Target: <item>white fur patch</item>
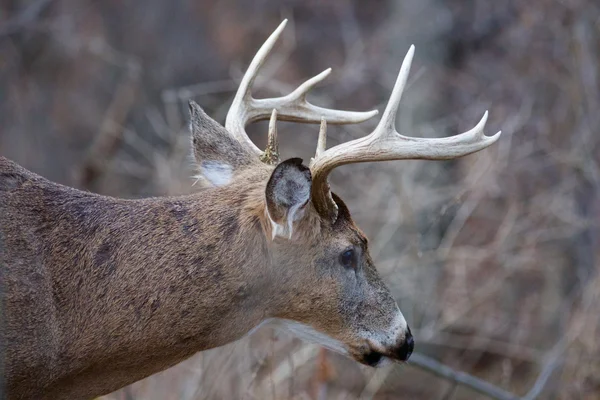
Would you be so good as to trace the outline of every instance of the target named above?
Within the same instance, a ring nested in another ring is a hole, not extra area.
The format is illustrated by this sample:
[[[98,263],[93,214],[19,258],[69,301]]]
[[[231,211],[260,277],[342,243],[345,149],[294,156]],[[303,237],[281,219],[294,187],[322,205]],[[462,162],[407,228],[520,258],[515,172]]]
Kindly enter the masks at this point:
[[[286,238],[291,240],[293,233],[293,223],[298,220],[299,220],[304,216],[305,208],[302,208],[306,205],[301,205],[293,206],[290,210],[287,215],[287,225],[278,224],[272,219],[268,210],[268,207],[265,207],[267,217],[271,224],[272,232],[272,240],[274,240],[277,236]]]
[[[217,161],[202,161],[200,167],[200,171],[203,176],[211,183],[216,186],[222,186],[226,185],[231,182],[233,175],[233,168],[229,164]]]
[[[272,240],[273,240],[278,236],[284,236],[285,234],[285,227],[282,226],[276,223],[272,218],[268,210],[268,207],[265,206],[265,213],[271,225]],[[290,239],[291,237],[291,233],[289,237]]]
[[[268,207],[265,206],[266,215],[271,224],[272,240],[274,240],[277,236],[286,238],[291,240],[293,232],[291,223],[288,230],[288,226],[281,225],[275,222],[270,215],[269,210],[268,212]]]

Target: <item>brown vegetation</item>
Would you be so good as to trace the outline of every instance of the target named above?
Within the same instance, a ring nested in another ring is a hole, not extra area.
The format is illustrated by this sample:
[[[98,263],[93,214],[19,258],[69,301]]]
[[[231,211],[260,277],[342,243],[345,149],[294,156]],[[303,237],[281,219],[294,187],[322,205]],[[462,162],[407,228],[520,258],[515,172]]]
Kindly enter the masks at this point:
[[[186,100],[193,99],[221,123],[240,77],[256,49],[285,16],[291,22],[257,83],[256,95],[287,93],[306,77],[333,66],[333,73],[311,96],[313,104],[360,111],[385,102],[407,48],[414,42],[417,52],[399,116],[398,130],[413,136],[445,136],[467,130],[489,108],[488,135],[502,128],[503,138],[491,149],[453,162],[408,161],[343,167],[331,174],[332,187],[343,197],[371,243],[371,252],[415,333],[417,351],[521,396],[539,386],[540,398],[593,399],[600,397],[600,281],[598,277],[600,202],[600,5],[591,0],[476,1],[285,1],[180,0],[176,1],[0,0],[0,153],[49,179],[100,193],[124,197],[179,194],[195,190],[191,176]],[[232,345],[202,353],[175,367],[107,397],[111,399],[306,399],[313,398],[484,399],[469,389],[410,365],[372,371],[335,354],[319,355],[319,348],[265,328]],[[318,130],[281,122],[279,130],[281,158],[312,156]],[[371,131],[377,119],[356,126],[330,127],[330,146]],[[260,148],[265,144],[267,123],[258,123],[249,129]]]

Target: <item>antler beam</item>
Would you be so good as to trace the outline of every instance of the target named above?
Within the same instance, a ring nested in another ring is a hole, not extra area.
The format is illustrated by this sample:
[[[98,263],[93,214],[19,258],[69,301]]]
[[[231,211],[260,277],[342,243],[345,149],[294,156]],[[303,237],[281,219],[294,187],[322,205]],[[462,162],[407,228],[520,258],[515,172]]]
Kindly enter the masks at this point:
[[[350,124],[363,122],[377,114],[377,110],[362,112],[345,111],[318,107],[308,102],[306,98],[307,93],[318,83],[327,77],[331,71],[330,68],[307,80],[291,93],[283,97],[260,99],[252,98],[251,89],[259,71],[287,23],[285,19],[261,47],[250,64],[243,78],[227,115],[225,127],[239,142],[245,144],[255,153],[260,156],[263,152],[252,142],[245,131],[245,127],[248,123],[269,118],[273,109],[277,109],[277,116],[279,120],[308,123],[319,123],[323,117],[331,124]]]
[[[365,137],[341,144],[325,151],[319,150],[319,155],[312,160],[310,167],[313,178],[313,185],[312,189],[313,201],[319,212],[329,215],[334,221],[337,217],[337,207],[332,199],[327,180],[329,173],[335,168],[343,164],[376,161],[415,159],[442,160],[451,159],[467,155],[481,150],[498,141],[501,131],[492,136],[486,136],[483,131],[488,115],[487,110],[478,124],[470,130],[461,134],[444,138],[419,138],[403,136],[397,132],[395,126],[396,116],[402,94],[406,84],[414,53],[414,46],[411,46],[405,57],[393,90],[385,110],[379,123],[372,133]]]

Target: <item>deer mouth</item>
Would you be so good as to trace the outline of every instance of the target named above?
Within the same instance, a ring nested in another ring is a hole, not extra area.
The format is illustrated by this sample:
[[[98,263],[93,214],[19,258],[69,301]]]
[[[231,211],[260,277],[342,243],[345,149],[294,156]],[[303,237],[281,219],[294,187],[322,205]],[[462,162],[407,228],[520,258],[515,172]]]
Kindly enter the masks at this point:
[[[387,354],[384,353],[369,345],[367,348],[362,351],[358,353],[354,353],[354,359],[364,365],[376,368],[382,367],[393,363],[394,359]]]
[[[385,356],[381,353],[377,351],[370,351],[370,352],[363,355],[361,360],[359,361],[362,363],[371,367],[378,367],[385,363],[386,362],[384,362],[387,357]]]
[[[382,349],[371,341],[367,341],[367,346],[363,347],[363,351],[358,353],[354,358],[362,364],[373,367],[380,367],[395,362],[403,363],[408,361],[414,349],[414,341],[410,332],[409,328],[405,339],[401,345],[393,349]]]

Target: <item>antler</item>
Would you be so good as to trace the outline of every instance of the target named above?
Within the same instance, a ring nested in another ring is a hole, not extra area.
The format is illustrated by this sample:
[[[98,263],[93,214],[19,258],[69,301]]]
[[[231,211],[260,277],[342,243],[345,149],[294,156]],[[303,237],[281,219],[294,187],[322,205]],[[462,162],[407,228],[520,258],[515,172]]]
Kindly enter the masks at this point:
[[[225,127],[238,141],[246,146],[257,155],[262,156],[263,152],[252,142],[245,131],[245,127],[248,123],[269,118],[273,110],[277,109],[277,115],[280,120],[307,123],[319,123],[323,117],[331,124],[350,124],[362,122],[376,115],[378,111],[359,112],[345,111],[323,108],[310,104],[306,99],[307,92],[330,74],[331,68],[307,80],[291,93],[285,96],[276,98],[256,99],[251,96],[251,88],[259,70],[287,23],[287,19],[282,22],[261,47],[250,64],[240,84],[232,104],[227,114]]]
[[[380,122],[371,134],[365,137],[341,144],[325,151],[319,149],[316,156],[311,162],[310,167],[313,179],[312,191],[313,203],[321,215],[328,216],[334,221],[337,217],[337,207],[332,199],[327,179],[330,172],[335,168],[344,164],[375,161],[414,159],[443,160],[456,158],[476,152],[485,148],[497,141],[501,133],[500,131],[492,136],[485,136],[483,131],[488,115],[487,110],[478,124],[470,130],[461,134],[444,138],[417,138],[400,135],[395,128],[396,115],[402,93],[405,87],[414,52],[414,46],[411,46],[403,62],[393,90]],[[326,133],[322,132],[323,140]]]

